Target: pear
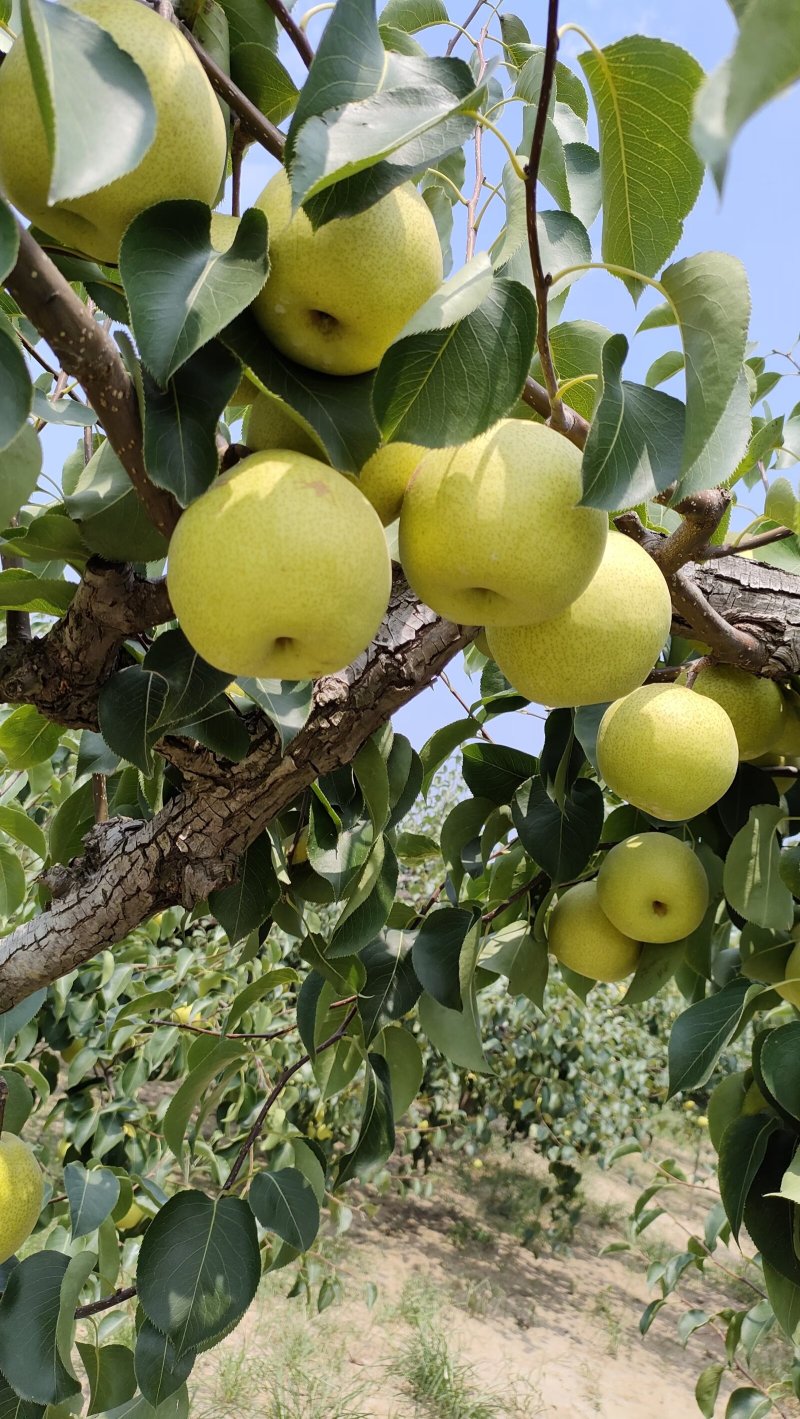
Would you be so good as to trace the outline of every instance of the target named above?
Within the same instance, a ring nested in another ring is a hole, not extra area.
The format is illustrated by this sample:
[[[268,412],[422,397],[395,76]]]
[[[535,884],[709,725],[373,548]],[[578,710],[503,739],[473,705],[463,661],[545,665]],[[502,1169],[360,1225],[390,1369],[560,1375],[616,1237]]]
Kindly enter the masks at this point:
[[[672,612],[668,586],[654,561],[637,543],[615,531],[610,531],[599,570],[581,595],[555,618],[533,625],[513,627],[490,627],[487,636],[490,653],[511,685],[528,699],[552,707],[576,706],[601,703],[622,697],[641,684],[653,666],[669,634]]]
[[[206,661],[235,675],[300,681],[343,669],[369,645],[387,609],[391,585],[391,564],[383,530],[374,509],[349,481],[323,463],[295,451],[277,450],[251,455],[221,477],[183,513],[169,546],[167,580],[173,607],[188,640]]]
[[[441,284],[443,273],[442,253],[434,220],[426,203],[412,184],[403,184],[357,215],[332,220],[315,231],[302,207],[292,214],[291,188],[285,170],[278,172],[254,203],[266,214],[269,225],[270,275],[251,309],[276,348],[304,366],[330,374],[345,376],[373,370],[410,318]]]
[[[359,475],[359,487],[374,507],[384,526],[388,526],[399,517],[406,488],[413,474],[428,450],[409,443],[397,442],[380,447],[365,463]]]
[[[793,694],[782,696],[783,706],[780,731],[776,740],[769,748],[767,752],[772,754],[772,763],[776,762],[774,755],[783,756],[790,760],[796,756],[800,755],[800,713],[797,707],[800,703],[797,696]]]
[[[129,224],[143,209],[166,199],[195,199],[213,206],[224,175],[227,146],[226,127],[220,106],[198,60],[180,31],[137,0],[69,0],[69,7],[108,32],[142,69],[151,92],[157,116],[156,136],[136,168],[89,194],[48,207],[51,160],[23,39],[20,35],[0,68],[0,191],[29,219],[62,244],[103,262],[116,263],[121,238]],[[115,140],[114,133],[101,125],[86,125],[86,138],[99,149]],[[92,151],[85,154],[88,166]]]
[[[264,451],[279,448],[296,451],[326,462],[324,450],[293,414],[289,406],[275,396],[258,391],[244,419],[243,438],[247,447],[254,451]]]
[[[634,835],[615,845],[607,854],[600,868],[597,879],[598,901],[604,913],[619,930],[644,943],[664,943],[679,940],[694,931],[703,920],[709,902],[709,887],[705,869],[688,844],[666,834],[653,832]]]
[[[610,789],[627,802],[658,819],[673,821],[692,818],[717,802],[732,784],[738,767],[738,746],[731,719],[715,700],[673,683],[646,685],[610,705],[601,721],[597,738],[598,771]]]
[[[31,1235],[38,1219],[43,1200],[43,1179],[41,1171],[30,1146],[17,1136],[7,1131],[0,1138],[0,1265],[8,1260]]]
[[[550,917],[548,932],[549,948],[560,962],[570,970],[595,981],[613,982],[625,978],[635,970],[641,953],[640,944],[621,932],[606,917],[599,904],[596,881],[579,882],[560,897]]]
[[[787,960],[784,970],[784,981],[773,986],[777,993],[792,1004],[796,1009],[800,1010],[800,941],[793,948]]]
[[[783,699],[776,683],[731,666],[720,666],[702,668],[694,680],[693,688],[695,692],[716,701],[728,714],[736,734],[740,759],[747,760],[758,757],[770,749],[780,738],[783,725]],[[678,683],[685,683],[686,671],[678,677]]]
[[[549,620],[560,614],[585,590],[600,565],[608,533],[607,516],[598,510],[577,506],[582,495],[581,456],[575,445],[543,425],[509,418],[463,446],[429,452],[407,486],[399,526],[399,557],[412,588],[433,610],[455,622],[468,625],[513,626]]]

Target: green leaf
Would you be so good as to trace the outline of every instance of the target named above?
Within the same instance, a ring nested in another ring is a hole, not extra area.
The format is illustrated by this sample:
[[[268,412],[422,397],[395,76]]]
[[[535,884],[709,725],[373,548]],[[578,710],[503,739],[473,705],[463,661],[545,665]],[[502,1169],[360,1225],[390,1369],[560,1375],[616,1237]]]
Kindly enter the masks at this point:
[[[21,1398],[43,1405],[59,1404],[80,1392],[80,1386],[64,1366],[58,1348],[57,1333],[61,1296],[61,1287],[69,1265],[69,1258],[51,1250],[43,1250],[27,1258],[10,1272],[0,1303],[0,1371]]]
[[[155,1410],[143,1396],[136,1396],[130,1401],[106,1413],[101,1419],[189,1419],[190,1404],[188,1391],[185,1384],[167,1399]],[[68,1415],[51,1416],[50,1419],[68,1419]]]
[[[700,1410],[705,1419],[713,1419],[718,1394],[722,1377],[725,1371],[725,1364],[715,1363],[706,1367],[698,1378],[695,1388],[695,1397]]]
[[[459,1011],[463,1009],[459,968],[461,952],[466,938],[475,921],[474,913],[464,909],[446,907],[428,914],[424,919],[417,934],[412,950],[412,961],[417,978],[422,986],[434,1000],[449,1010]]]
[[[19,247],[19,229],[11,208],[0,198],[0,281],[4,281],[16,264]]]
[[[628,342],[623,335],[613,335],[605,343],[602,354],[602,390],[584,450],[582,505],[616,511],[650,500],[673,483],[680,474],[685,408],[680,401],[662,392],[621,380],[621,371],[628,352]]]
[[[489,799],[500,805],[509,804],[520,785],[538,771],[538,760],[532,755],[515,748],[483,741],[478,741],[465,747],[462,756],[462,774],[472,796]]]
[[[741,369],[724,414],[692,465],[685,470],[673,498],[676,502],[695,492],[724,483],[731,487],[735,482],[750,439],[752,423],[748,384],[744,369]]]
[[[763,1419],[773,1410],[772,1401],[763,1391],[750,1387],[739,1387],[731,1394],[725,1412],[725,1419]]]
[[[119,1197],[120,1188],[119,1179],[108,1168],[85,1169],[81,1163],[71,1162],[64,1168],[64,1186],[68,1200],[73,1241],[87,1235],[96,1230],[115,1207]]]
[[[13,915],[22,904],[25,898],[26,890],[25,872],[17,855],[13,850],[0,844],[0,916],[7,918]]]
[[[390,808],[388,771],[386,761],[382,755],[376,739],[372,736],[362,747],[352,761],[354,774],[377,835],[384,829],[388,821]]]
[[[461,60],[392,54],[387,57],[378,88],[370,95],[339,105],[328,104],[322,113],[309,116],[294,132],[290,173],[294,207],[340,180],[351,177],[386,159],[402,167],[426,167],[467,141],[474,128],[474,113],[484,83],[476,84],[469,66]]]
[[[236,681],[239,687],[268,717],[278,730],[283,752],[307,722],[312,705],[313,683],[309,681],[283,681],[246,678]]]
[[[374,1050],[386,1058],[389,1068],[394,1118],[396,1123],[400,1120],[417,1097],[423,1077],[423,1058],[419,1043],[411,1032],[399,1024],[386,1027],[374,1042]]]
[[[25,424],[31,409],[32,397],[32,387],[27,365],[11,324],[0,315],[0,374],[4,395],[0,410],[0,450],[6,449],[15,439]]]
[[[119,757],[111,751],[99,733],[86,730],[81,735],[76,768],[76,780],[88,774],[99,773],[110,775],[114,774],[119,766]]]
[[[777,831],[785,819],[785,812],[778,805],[761,804],[751,808],[747,823],[735,836],[726,856],[723,881],[725,895],[735,910],[747,920],[761,927],[787,930],[792,925],[794,906],[791,892],[782,879],[780,871],[781,862]]]
[[[172,492],[183,508],[207,490],[219,472],[219,456],[216,444],[217,422],[239,384],[241,373],[239,361],[219,341],[213,341],[194,353],[168,381],[165,390],[161,388],[144,372],[144,455],[148,476],[155,485]]]
[[[639,1004],[655,997],[672,978],[685,956],[687,949],[686,939],[664,945],[649,945],[642,951],[632,979],[620,1003],[626,1005]]]
[[[72,1359],[72,1351],[76,1327],[75,1310],[86,1282],[94,1270],[98,1259],[95,1252],[86,1250],[77,1252],[70,1259],[61,1284],[60,1291],[59,1312],[56,1329],[56,1343],[59,1356],[67,1372],[73,1379],[77,1379]]]
[[[371,941],[386,924],[394,901],[398,879],[397,858],[391,845],[385,838],[378,838],[352,892],[333,930],[328,953],[329,959],[355,954]]]
[[[564,382],[586,375],[597,375],[598,379],[573,386],[566,396],[568,404],[584,417],[591,420],[602,389],[601,379],[603,349],[611,334],[607,328],[591,321],[577,320],[554,325],[549,333],[553,357],[560,381]],[[540,359],[537,352],[532,365],[532,374],[543,383]]]
[[[60,616],[66,612],[77,588],[75,583],[61,580],[40,578],[28,570],[15,568],[0,572],[0,610],[20,609],[45,614]]]
[[[158,636],[147,653],[142,665],[143,669],[156,675],[166,682],[166,693],[156,719],[151,721],[153,730],[158,729],[164,732],[167,727],[184,724],[194,719],[217,698],[230,682],[230,677],[226,672],[217,670],[202,659],[179,629],[171,629]]]
[[[255,1296],[260,1276],[260,1258],[254,1217],[247,1204],[238,1198],[224,1197],[215,1201],[198,1191],[188,1190],[173,1195],[149,1225],[143,1239],[137,1271],[138,1296],[144,1312],[153,1325],[172,1340],[178,1358],[226,1333],[236,1325]]]
[[[295,143],[302,128],[307,121],[341,105],[367,98],[376,91],[384,76],[385,54],[375,14],[375,0],[339,0],[325,28],[307,77],[300,94],[286,143],[285,162],[290,168]]]
[[[79,1342],[77,1347],[89,1381],[90,1395],[88,1414],[98,1414],[117,1407],[131,1399],[136,1391],[136,1379],[134,1374],[133,1353],[127,1346],[118,1344],[96,1345]]]
[[[741,262],[734,256],[719,252],[707,252],[676,262],[662,273],[661,282],[675,310],[680,327],[686,363],[686,424],[682,458],[682,471],[690,469],[725,414],[737,383],[746,351],[751,302],[746,272]]]
[[[258,209],[248,209],[241,218],[231,247],[222,253],[212,245],[210,234],[211,211],[202,202],[170,201],[154,205],[135,218],[124,235],[120,250],[120,270],[129,304],[133,329],[144,364],[162,386],[198,350],[247,308],[263,286],[269,270],[266,219]]]
[[[98,715],[101,731],[106,742],[113,751],[148,775],[152,772],[153,764],[152,748],[161,733],[153,728],[159,718],[168,694],[167,684],[161,676],[149,672],[136,664],[112,675],[101,688],[98,703]]]
[[[96,191],[137,167],[154,140],[158,115],[143,70],[99,23],[64,6],[47,5],[40,0],[21,0],[22,29],[37,100],[51,158],[49,205],[72,200]],[[113,130],[114,143],[98,143],[97,134]]]
[[[683,370],[685,363],[683,353],[679,351],[670,350],[659,356],[650,366],[645,377],[645,384],[650,388],[655,388]]]
[[[438,730],[428,739],[420,751],[420,758],[423,768],[422,793],[426,795],[436,771],[455,749],[467,739],[476,736],[478,726],[473,718],[468,718],[449,723]]]
[[[241,860],[237,881],[232,886],[210,892],[208,900],[209,909],[219,922],[233,946],[266,920],[280,893],[279,883],[272,863],[270,838],[263,832],[249,847]]]
[[[28,500],[36,487],[42,466],[42,446],[32,426],[26,422],[10,444],[0,451],[0,525],[6,527]]]
[[[46,992],[43,988],[29,996],[10,1010],[0,1014],[0,1055],[5,1055],[9,1045],[15,1037],[37,1013],[45,998]]]
[[[780,1274],[767,1262],[761,1259],[768,1298],[778,1323],[786,1335],[793,1342],[800,1326],[800,1286]]]
[[[738,1239],[748,1195],[765,1157],[770,1136],[780,1125],[775,1117],[761,1113],[733,1119],[725,1129],[720,1143],[718,1177],[721,1197],[734,1239]]]
[[[680,1091],[698,1088],[708,1079],[720,1054],[732,1038],[742,1017],[750,984],[746,979],[736,978],[719,991],[695,1003],[678,1016],[672,1028],[669,1043],[669,1098]]]
[[[396,1019],[405,1015],[412,1009],[420,994],[420,984],[414,969],[407,936],[401,931],[385,931],[361,950],[359,958],[365,970],[365,978],[359,990],[359,1012],[364,1031],[365,1040],[369,1042],[383,1018]]]
[[[692,137],[698,152],[711,169],[720,191],[724,181],[731,144],[739,131],[751,116],[800,77],[800,15],[792,0],[751,0],[745,5],[739,0],[736,7],[740,28],[733,54],[707,78],[696,97]]]
[[[448,22],[448,15],[443,0],[389,0],[379,15],[379,25],[398,29],[406,33],[416,33],[423,29]]]
[[[603,215],[602,259],[653,277],[680,241],[684,221],[698,197],[704,172],[690,141],[691,108],[703,74],[696,61],[680,47],[646,36],[633,36],[579,57],[588,81],[599,119]]]
[[[49,846],[51,859],[57,863],[66,863],[80,854],[84,838],[95,822],[92,783],[86,782],[63,799],[51,820],[49,830]]]
[[[308,1251],[316,1237],[320,1223],[319,1203],[307,1178],[296,1168],[287,1167],[274,1171],[262,1171],[256,1174],[251,1184],[248,1196],[249,1205],[261,1226],[275,1233],[285,1242],[300,1252]]]
[[[387,1061],[381,1055],[370,1053],[367,1058],[368,1066],[362,1118],[357,1139],[351,1151],[342,1157],[337,1170],[335,1187],[339,1187],[349,1180],[355,1178],[367,1182],[383,1165],[394,1150],[395,1140],[390,1073]]]
[[[571,880],[581,873],[599,842],[603,821],[602,791],[593,780],[578,779],[565,799],[563,810],[549,797],[542,778],[535,776],[517,792],[512,803],[512,817],[521,842],[532,859],[547,872],[554,884]]]
[[[125,561],[157,561],[166,555],[167,541],[151,524],[126,472],[109,443],[105,440],[83,469],[73,490],[64,494],[64,501],[70,518],[79,523],[81,534],[88,547],[110,560]]]
[[[246,43],[235,46],[231,54],[231,76],[237,85],[266,117],[272,123],[279,124],[292,113],[297,101],[298,90],[289,72],[277,56],[261,44]]]
[[[228,21],[231,51],[240,43],[253,42],[273,50],[277,47],[277,25],[272,11],[259,0],[219,0]]]
[[[294,363],[272,346],[252,316],[248,314],[232,322],[222,333],[223,342],[243,361],[246,373],[260,389],[272,393],[289,405],[319,438],[333,466],[342,471],[358,472],[378,446],[380,435],[372,409],[373,374],[367,374],[345,379],[316,372]]]
[[[792,1117],[800,1122],[800,1053],[800,1022],[795,1021],[769,1032],[764,1042],[759,1059],[759,1067],[767,1088],[779,1105]]]
[[[12,769],[27,769],[52,757],[59,743],[62,731],[60,727],[47,720],[31,705],[23,705],[13,711],[0,725],[0,751],[5,757],[8,767]]]
[[[172,1341],[153,1326],[149,1320],[144,1319],[137,1334],[134,1360],[135,1378],[146,1401],[156,1409],[178,1391],[185,1383],[195,1363],[196,1351],[188,1351],[179,1360]]]
[[[199,1036],[194,1040],[187,1065],[189,1072],[172,1098],[165,1114],[162,1127],[165,1140],[178,1160],[182,1160],[184,1139],[192,1113],[203,1097],[213,1079],[232,1063],[242,1059],[244,1051],[241,1042],[215,1038],[211,1036]]]
[[[530,364],[536,335],[536,307],[531,293],[518,282],[497,278],[480,306],[450,326],[399,338],[384,355],[376,375],[373,402],[383,437],[434,448],[463,442],[483,432],[512,409],[520,396]]]
[[[0,1374],[0,1419],[43,1419],[45,1412],[45,1407],[20,1398],[10,1387],[4,1377]]]
[[[0,1076],[5,1080],[8,1090],[3,1121],[4,1131],[16,1134],[20,1134],[33,1110],[35,1100],[33,1094],[19,1073],[11,1067],[0,1071]]]

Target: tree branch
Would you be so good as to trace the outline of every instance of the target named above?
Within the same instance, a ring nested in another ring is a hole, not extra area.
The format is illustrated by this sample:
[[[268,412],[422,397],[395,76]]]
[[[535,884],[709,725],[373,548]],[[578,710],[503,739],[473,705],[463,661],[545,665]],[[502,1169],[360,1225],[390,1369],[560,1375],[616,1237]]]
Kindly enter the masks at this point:
[[[312,47],[305,32],[296,24],[282,0],[266,0],[269,6],[280,25],[286,33],[306,66],[310,67],[314,56]]]
[[[167,537],[171,536],[181,511],[173,496],[150,482],[144,465],[142,424],[135,387],[124,366],[115,342],[94,318],[53,263],[25,228],[19,227],[19,257],[5,284],[10,294],[54,352],[64,370],[79,380],[102,422],[111,445],[123,465],[152,524]]]
[[[53,869],[46,878],[53,895],[49,909],[0,940],[0,1012],[122,938],[156,911],[178,902],[189,908],[233,878],[240,855],[267,825],[322,774],[350,761],[367,739],[420,690],[470,641],[475,630],[446,623],[421,604],[398,576],[388,614],[371,647],[347,670],[317,682],[309,721],[282,756],[273,728],[265,728],[245,761],[221,766],[216,780],[194,780],[149,821],[115,818],[92,829],[85,839],[84,856],[66,868]]]
[[[266,118],[256,106],[217,64],[195,37],[190,29],[176,18],[175,22],[197,56],[214,90],[229,107],[239,120],[240,130],[262,146],[274,157],[281,161],[285,145],[285,138],[279,129]]]
[[[558,43],[558,0],[548,0],[548,20],[541,85],[529,159],[526,171],[526,212],[528,239],[538,312],[537,333],[537,345],[548,396],[551,425],[560,431],[565,427],[565,420],[558,397],[558,381],[548,335],[548,300],[552,277],[544,272],[539,243],[537,212],[537,185],[548,116],[548,110],[554,82]]]
[[[559,400],[558,405],[562,422],[559,431],[580,449],[584,448],[588,435],[590,424],[579,413]],[[529,375],[522,390],[521,399],[544,419],[549,420],[552,412],[549,395],[546,389]]]

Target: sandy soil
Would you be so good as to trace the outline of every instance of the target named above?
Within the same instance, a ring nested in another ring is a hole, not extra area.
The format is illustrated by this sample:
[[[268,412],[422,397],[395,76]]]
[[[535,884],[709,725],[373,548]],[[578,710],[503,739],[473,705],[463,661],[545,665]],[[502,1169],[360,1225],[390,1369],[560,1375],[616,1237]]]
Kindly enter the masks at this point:
[[[469,1386],[499,1419],[578,1419],[598,1415],[613,1419],[679,1419],[699,1415],[693,1387],[704,1366],[722,1357],[720,1343],[704,1333],[691,1338],[685,1350],[676,1338],[675,1324],[687,1305],[678,1301],[661,1311],[645,1341],[637,1329],[641,1312],[656,1293],[647,1289],[643,1261],[621,1254],[599,1255],[605,1245],[623,1237],[625,1220],[646,1176],[638,1160],[607,1173],[593,1172],[586,1188],[591,1202],[568,1257],[535,1256],[510,1232],[496,1232],[497,1218],[487,1219],[495,1183],[502,1190],[505,1168],[513,1168],[516,1196],[529,1170],[532,1191],[543,1166],[527,1148],[516,1148],[513,1159],[499,1158],[472,1182],[451,1165],[439,1165],[431,1199],[388,1197],[373,1205],[366,1197],[340,1253],[344,1299],[319,1315],[309,1316],[297,1300],[284,1301],[273,1277],[269,1292],[225,1345],[254,1357],[268,1332],[282,1336],[309,1387],[308,1398],[290,1409],[273,1408],[266,1389],[252,1395],[252,1408],[228,1405],[228,1413],[292,1419],[350,1419],[437,1419],[442,1409],[417,1402],[397,1371],[397,1357],[411,1333],[408,1298],[419,1294],[432,1309],[432,1323],[445,1335],[453,1357],[470,1367]],[[702,1229],[702,1197],[682,1189],[671,1195],[670,1206],[679,1222],[661,1218],[647,1231],[649,1245],[681,1249],[687,1236],[682,1227]],[[714,1289],[710,1276],[693,1284],[691,1304],[714,1309],[725,1302],[726,1291]],[[336,1379],[328,1401],[315,1407],[317,1369]],[[377,1286],[377,1300],[369,1309],[363,1295],[368,1282]],[[723,1386],[717,1411],[722,1415],[731,1386]]]

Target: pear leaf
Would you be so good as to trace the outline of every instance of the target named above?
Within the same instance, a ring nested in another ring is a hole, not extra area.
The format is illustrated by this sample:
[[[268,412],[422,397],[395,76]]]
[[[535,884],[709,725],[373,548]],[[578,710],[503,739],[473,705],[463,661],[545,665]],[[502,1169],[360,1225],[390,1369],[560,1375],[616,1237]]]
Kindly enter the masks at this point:
[[[49,203],[66,202],[96,191],[137,167],[155,138],[157,113],[145,75],[137,63],[100,24],[66,6],[49,4],[41,0],[21,0],[22,33],[51,159]],[[97,142],[98,133],[113,133],[113,142]]]

